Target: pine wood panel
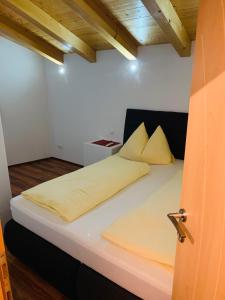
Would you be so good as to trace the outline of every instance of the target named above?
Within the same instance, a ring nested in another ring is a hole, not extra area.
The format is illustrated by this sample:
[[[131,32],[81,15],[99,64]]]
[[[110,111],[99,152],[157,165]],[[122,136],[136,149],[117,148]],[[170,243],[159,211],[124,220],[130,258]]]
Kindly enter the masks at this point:
[[[191,50],[191,42],[186,30],[177,12],[173,6],[170,0],[142,0],[145,6],[153,17],[157,23],[166,35],[171,44],[172,44],[180,56],[190,56]]]
[[[43,39],[37,36],[31,32],[26,30],[22,27],[18,27],[17,22],[15,22],[9,18],[4,16],[0,15],[0,31],[1,35],[17,43],[30,49],[48,59],[58,64],[63,64],[64,60],[64,53],[58,49],[54,47]]]
[[[180,0],[171,0],[171,2],[173,5],[178,14],[178,15],[182,21],[183,24],[188,33],[189,36],[191,40],[195,40],[196,35],[196,31],[198,14],[199,4],[200,0],[190,0],[186,1]]]
[[[163,43],[167,43],[168,39],[161,29],[151,16],[143,4],[141,0],[96,0],[95,2],[100,6],[104,5],[104,8],[108,11],[108,15],[114,20],[121,23],[132,35],[140,45],[145,45]],[[38,6],[76,35],[91,46],[94,50],[99,50],[109,49],[113,47],[93,28],[67,5],[61,0],[32,0],[32,2]],[[191,40],[195,39],[196,24],[199,0],[171,0],[171,1],[175,8],[189,35]],[[57,41],[41,30],[13,12],[1,4],[0,5],[0,14],[7,15],[24,27],[24,28],[33,32],[66,53],[70,51],[61,43]]]
[[[23,17],[24,19],[33,24],[39,28],[44,32],[48,34],[61,43],[70,46],[71,50],[77,53],[86,59],[91,62],[96,62],[96,54],[94,50],[86,43],[75,35],[69,30],[60,23],[58,22],[47,13],[34,4],[31,0],[2,0],[4,4],[8,7],[18,15]]]
[[[137,42],[124,26],[121,25],[115,18],[111,16],[109,11],[102,5],[97,4],[93,1],[75,0],[62,0],[67,4],[85,20],[91,26],[109,43],[116,49],[124,56],[129,60],[136,59],[137,55],[137,48],[138,44]]]
[[[4,5],[0,2],[0,16],[6,17],[16,23],[19,28],[21,27],[22,29],[32,33],[41,38],[45,41],[49,42],[49,43],[65,53],[69,52],[61,43],[57,41],[53,38],[39,29],[35,26],[31,24],[21,17],[19,16],[10,9]]]
[[[183,184],[181,207],[186,209],[188,216],[185,226],[188,237],[184,244],[178,244],[175,270],[173,300],[179,300],[225,300],[225,290],[224,286],[225,278],[225,192],[225,171],[224,164],[225,142],[224,138],[225,124],[224,120],[225,110],[224,96],[225,92],[225,11],[225,0],[201,0],[195,54],[192,90],[190,102],[189,117],[185,163],[184,167]]]

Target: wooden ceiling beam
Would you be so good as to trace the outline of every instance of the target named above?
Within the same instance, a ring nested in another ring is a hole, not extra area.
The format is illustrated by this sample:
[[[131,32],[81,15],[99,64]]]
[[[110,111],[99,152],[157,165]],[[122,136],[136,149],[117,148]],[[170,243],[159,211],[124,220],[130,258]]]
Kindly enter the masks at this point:
[[[2,0],[2,2],[22,17],[36,26],[46,33],[48,34],[58,41],[64,44],[66,49],[67,48],[77,53],[90,62],[96,62],[96,52],[90,46],[53,18],[43,10],[41,9],[29,0]]]
[[[48,43],[46,41],[30,32],[26,30],[25,29],[6,17],[2,16],[0,16],[0,34],[4,37],[13,41],[32,50],[46,58],[58,64],[63,64],[64,60],[64,53]]]
[[[112,18],[108,16],[105,10],[101,5],[96,3],[92,0],[91,1],[79,0],[62,0],[69,6],[77,13],[90,25],[109,43],[121,53],[128,59],[133,60],[131,59],[136,59],[137,53],[137,48],[138,44],[131,34],[116,21]]]
[[[164,32],[166,36],[171,43],[174,47],[180,56],[191,56],[191,42],[187,32],[178,15],[170,0],[142,0],[143,3],[153,17]]]

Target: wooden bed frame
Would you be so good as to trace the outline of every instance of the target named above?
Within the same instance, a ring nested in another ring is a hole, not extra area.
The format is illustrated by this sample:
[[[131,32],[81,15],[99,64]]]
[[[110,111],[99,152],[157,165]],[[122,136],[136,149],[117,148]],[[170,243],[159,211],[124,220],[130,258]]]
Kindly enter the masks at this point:
[[[5,243],[11,253],[22,261],[69,298],[69,299],[80,300],[138,300],[139,298],[83,264],[50,243],[19,224],[12,220],[10,220],[5,227],[4,233]],[[184,155],[186,136],[188,113],[152,111],[146,110],[128,109],[126,115],[124,135],[124,143],[141,122],[144,122],[149,135],[152,134],[157,126],[161,125],[167,137],[170,147],[176,159],[184,159]]]

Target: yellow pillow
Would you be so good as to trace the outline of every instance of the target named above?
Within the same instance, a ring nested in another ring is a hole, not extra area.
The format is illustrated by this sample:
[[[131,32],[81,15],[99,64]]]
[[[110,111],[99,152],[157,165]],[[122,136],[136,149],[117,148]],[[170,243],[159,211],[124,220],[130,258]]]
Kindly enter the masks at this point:
[[[169,164],[174,161],[174,158],[171,152],[165,135],[160,125],[157,128],[150,138],[147,144],[142,153],[142,161],[146,162],[150,164]]]
[[[148,135],[146,131],[144,123],[142,123],[133,133],[128,140],[124,145],[119,152],[119,156],[123,157],[124,158],[137,161],[141,161],[142,160],[141,157],[142,152],[148,141]]]

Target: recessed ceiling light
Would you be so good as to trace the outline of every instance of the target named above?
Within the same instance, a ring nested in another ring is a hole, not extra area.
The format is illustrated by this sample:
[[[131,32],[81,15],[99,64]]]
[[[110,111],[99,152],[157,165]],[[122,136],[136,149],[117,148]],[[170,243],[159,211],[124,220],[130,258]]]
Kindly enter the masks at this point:
[[[68,44],[65,44],[63,45],[64,51],[69,52],[71,52],[73,48],[72,46]]]

